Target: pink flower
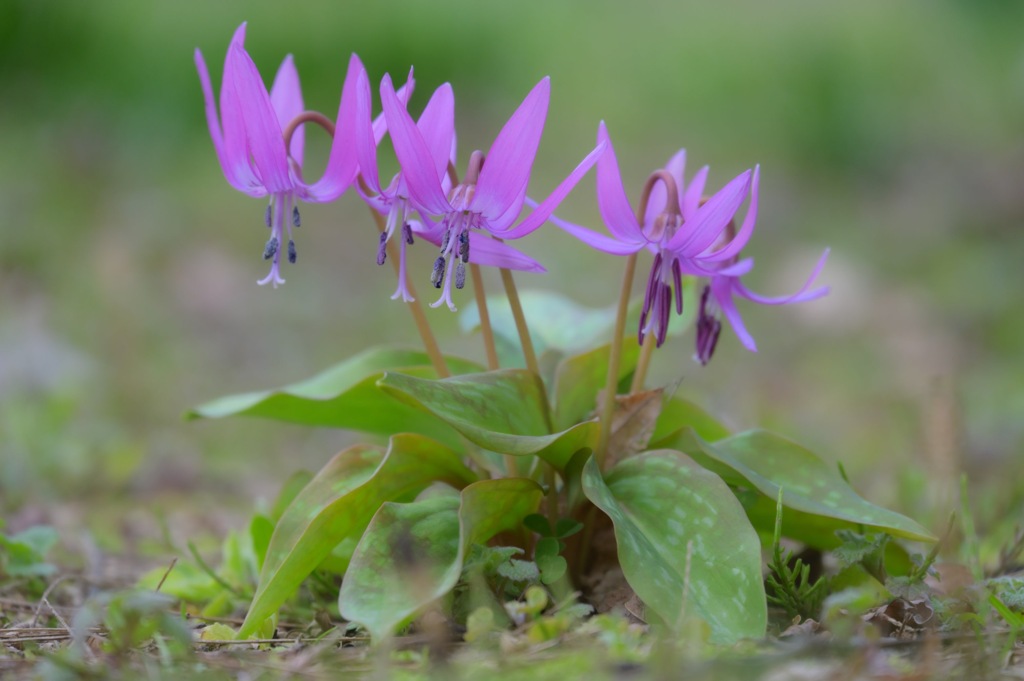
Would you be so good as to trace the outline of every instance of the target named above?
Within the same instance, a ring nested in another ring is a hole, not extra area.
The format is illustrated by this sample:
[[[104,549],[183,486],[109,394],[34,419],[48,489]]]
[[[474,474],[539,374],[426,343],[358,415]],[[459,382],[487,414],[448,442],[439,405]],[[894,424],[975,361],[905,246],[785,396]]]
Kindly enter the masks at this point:
[[[471,154],[469,169],[460,184],[450,190],[445,180],[450,151],[447,118],[435,118],[415,124],[395,94],[390,78],[385,76],[381,86],[381,94],[386,120],[411,204],[422,215],[440,218],[437,224],[424,221],[424,236],[441,246],[441,255],[436,260],[430,280],[436,288],[444,288],[441,298],[432,305],[446,304],[455,311],[451,295],[451,284],[461,289],[465,281],[465,267],[472,257],[474,262],[512,269],[544,271],[539,264],[509,246],[481,237],[488,235],[505,239],[515,239],[530,233],[540,226],[597,159],[604,147],[593,150],[548,197],[523,221],[516,225],[524,203],[531,170],[546,117],[550,92],[549,78],[545,78],[535,86],[499,133],[486,156],[479,152]]]
[[[246,24],[244,22],[235,32],[227,52],[221,88],[219,118],[206,64],[198,48],[195,52],[195,61],[204,94],[206,117],[216,153],[225,177],[232,187],[254,197],[270,196],[264,220],[271,233],[264,249],[264,258],[272,261],[270,273],[257,283],[284,284],[279,270],[282,251],[286,252],[290,262],[295,263],[296,251],[291,230],[301,224],[297,199],[313,202],[331,201],[341,195],[354,180],[357,170],[356,155],[349,131],[354,128],[355,103],[352,91],[356,75],[364,70],[356,55],[351,58],[339,109],[337,129],[324,177],[310,186],[302,178],[304,134],[301,125],[292,133],[289,148],[285,149],[284,130],[304,109],[298,74],[291,55],[286,56],[279,69],[269,94],[254,63],[244,48]],[[284,245],[285,229],[288,237],[286,250]]]
[[[802,289],[791,297],[766,298],[750,292],[739,279],[752,268],[752,259],[735,262],[754,232],[758,205],[759,168],[742,173],[706,201],[702,199],[708,172],[707,165],[697,172],[688,185],[684,184],[685,150],[678,151],[663,168],[652,175],[645,190],[648,194],[642,224],[630,206],[625,192],[612,143],[603,122],[599,126],[597,140],[607,145],[605,152],[597,162],[597,193],[600,212],[611,237],[554,217],[552,222],[594,248],[617,255],[632,255],[645,248],[655,255],[646,287],[638,334],[641,344],[647,333],[654,333],[659,347],[665,342],[673,302],[678,315],[682,313],[682,276],[707,277],[709,283],[703,295],[698,321],[696,358],[704,365],[713,353],[721,327],[717,313],[723,312],[746,348],[756,351],[754,340],[746,329],[732,299],[734,294],[764,304],[785,304],[810,300],[827,294],[827,287],[808,290],[823,266],[827,251]],[[737,211],[749,195],[750,201],[740,229],[733,234],[731,226]]]

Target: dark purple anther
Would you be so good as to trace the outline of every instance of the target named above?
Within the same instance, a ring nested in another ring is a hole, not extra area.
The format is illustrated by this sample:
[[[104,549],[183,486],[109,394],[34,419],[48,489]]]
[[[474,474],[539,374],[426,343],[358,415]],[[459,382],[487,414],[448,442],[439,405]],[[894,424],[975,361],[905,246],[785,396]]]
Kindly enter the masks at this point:
[[[294,205],[292,213],[292,223],[295,228],[301,227],[301,218],[298,207]]]
[[[409,245],[414,245],[413,232],[409,223],[404,223],[402,229],[403,236],[408,246]]]
[[[266,261],[272,258],[277,254],[279,246],[278,238],[275,236],[269,239],[265,246],[263,257]]]
[[[297,259],[297,253],[294,241],[290,239],[288,243],[288,259],[290,263],[294,264]]]
[[[678,259],[673,259],[672,264],[672,272],[674,281],[676,300],[676,308],[677,314],[681,315],[683,311],[683,290],[681,268]]]
[[[268,228],[272,226],[272,205],[268,204],[266,208],[265,215],[265,223]]]
[[[466,268],[464,262],[459,261],[457,265],[455,273],[455,286],[457,289],[461,289],[465,286]]]
[[[446,229],[443,235],[440,249],[443,254],[446,251],[448,247],[451,235],[451,229]]]
[[[382,265],[385,263],[387,255],[386,251],[387,237],[387,232],[381,232],[379,239],[379,243],[376,261],[378,265]]]
[[[698,314],[697,326],[695,359],[703,365],[708,363],[715,349],[721,330],[721,322],[707,310],[710,293],[710,287],[706,285],[701,297],[700,310]]]
[[[438,257],[434,263],[431,275],[431,282],[435,288],[440,289],[444,278],[446,264],[445,257]]]
[[[462,263],[467,263],[469,260],[469,236],[468,232],[464,231],[459,234],[459,246],[460,256]]]

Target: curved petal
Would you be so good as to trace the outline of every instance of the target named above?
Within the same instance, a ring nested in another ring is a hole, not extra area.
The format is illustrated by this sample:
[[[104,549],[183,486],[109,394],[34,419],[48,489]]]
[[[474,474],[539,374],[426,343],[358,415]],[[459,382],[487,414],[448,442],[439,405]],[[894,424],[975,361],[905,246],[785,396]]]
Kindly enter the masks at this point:
[[[528,234],[540,227],[551,215],[555,209],[602,155],[606,150],[605,142],[600,142],[572,171],[566,179],[562,181],[550,195],[534,209],[532,213],[514,228],[499,233],[498,236],[511,239],[519,238]]]
[[[229,154],[228,149],[218,116],[208,70],[198,47],[193,55],[203,91],[205,111],[208,126],[218,160],[226,180],[236,190],[255,196],[262,196],[266,193],[257,177],[252,172],[245,154],[244,129],[232,130],[232,138],[241,139],[242,144],[233,146],[233,151],[241,150],[242,153]],[[226,125],[242,126],[240,119],[236,117],[224,120]],[[228,107],[229,112],[232,108],[237,111],[237,107],[233,105]],[[222,83],[222,95],[227,86]],[[226,98],[222,96],[222,108]]]
[[[545,122],[550,95],[550,79],[546,76],[531,91],[503,127],[489,150],[469,210],[481,213],[487,220],[494,220],[508,213],[508,209],[520,195],[524,195]]]
[[[480,265],[530,272],[543,273],[547,271],[541,264],[510,245],[496,240],[484,234],[474,232],[470,233],[470,250],[472,257],[471,262]]]
[[[400,87],[397,93],[398,98],[403,106],[407,106],[415,87],[415,81],[413,77],[413,68],[410,67],[406,83]],[[382,111],[373,121],[373,134],[376,145],[379,145],[387,131],[386,119]]]
[[[746,171],[734,179],[696,211],[690,220],[684,223],[684,227],[669,242],[668,247],[683,257],[693,257],[698,255],[716,241],[745,198],[750,184],[751,171]]]
[[[358,133],[356,122],[357,114],[356,88],[359,74],[365,74],[365,68],[356,54],[351,54],[341,94],[339,108],[335,123],[335,132],[327,165],[323,176],[313,184],[304,186],[304,198],[309,201],[324,202],[333,201],[344,193],[356,178],[358,166],[355,137]]]
[[[596,180],[596,190],[599,209],[606,226],[615,237],[631,244],[642,238],[642,230],[630,205],[623,184],[615,152],[604,122],[600,121],[597,138],[598,143],[605,142],[607,146],[604,153],[597,161]]]
[[[245,126],[246,139],[252,159],[263,185],[270,193],[289,192],[293,187],[283,141],[282,131],[268,94],[256,66],[241,46],[232,46],[228,57],[232,64],[231,68],[235,70],[234,83]]]
[[[396,154],[412,199],[418,208],[429,214],[440,215],[450,211],[451,207],[442,190],[440,180],[436,172],[430,149],[406,110],[399,100],[394,90],[390,77],[386,74],[381,85],[381,95],[385,116]]]
[[[824,266],[831,249],[825,249],[821,257],[805,283],[799,290],[790,296],[768,297],[753,293],[740,281],[736,280],[733,286],[735,293],[754,302],[767,305],[781,305],[809,301],[825,296],[830,292],[830,286],[825,286],[812,290],[808,290],[819,275]]]
[[[759,164],[754,170],[751,182],[750,195],[750,203],[741,228],[729,243],[721,249],[707,256],[702,256],[702,260],[709,262],[719,262],[726,261],[738,255],[752,236],[756,221],[758,209],[759,169]]]
[[[680,204],[679,208],[683,216],[684,220],[690,220],[695,214],[699,206],[704,190],[709,170],[709,167],[705,165],[695,174],[691,181],[682,192],[679,198]]]
[[[295,117],[304,111],[304,106],[299,78],[292,55],[288,54],[284,59],[275,77],[270,94],[270,101],[282,129],[286,128]],[[292,135],[290,147],[290,155],[301,169],[303,164],[304,150],[304,126],[299,126]]]
[[[358,73],[355,90],[356,100],[354,128],[354,140],[359,167],[359,173],[363,180],[377,195],[382,193],[376,156],[377,152],[377,143],[371,118],[372,110],[372,95],[368,76],[365,70]]]
[[[712,280],[711,285],[712,293],[734,332],[744,347],[753,352],[758,352],[755,340],[746,328],[741,316],[732,298],[732,283],[738,281],[734,279],[723,279],[719,281]]]
[[[641,240],[633,242],[616,239],[564,220],[552,214],[548,219],[555,225],[595,249],[614,255],[631,255],[646,247],[646,241]]]
[[[454,96],[450,83],[445,83],[436,89],[416,124],[419,129],[429,149],[434,162],[436,174],[440,178],[446,175],[453,144],[454,130]]]
[[[662,182],[658,182],[652,187],[645,212],[644,225],[651,225],[657,217],[666,210],[667,189]],[[685,167],[686,154],[685,149],[681,149],[670,158],[664,169],[672,178],[676,185],[677,201],[684,189],[683,178]]]

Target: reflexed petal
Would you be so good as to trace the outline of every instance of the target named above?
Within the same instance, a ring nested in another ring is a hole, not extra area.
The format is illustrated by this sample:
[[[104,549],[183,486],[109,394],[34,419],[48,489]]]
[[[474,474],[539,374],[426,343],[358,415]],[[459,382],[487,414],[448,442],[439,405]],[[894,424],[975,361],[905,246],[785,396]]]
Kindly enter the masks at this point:
[[[450,83],[445,83],[438,87],[435,91],[420,117],[417,124],[435,162],[435,169],[439,178],[446,174],[453,144],[454,128],[454,96]]]
[[[730,242],[720,250],[708,256],[702,256],[702,260],[709,262],[719,262],[726,261],[738,255],[746,245],[753,233],[756,221],[758,208],[759,166],[756,166],[751,180],[750,203],[741,228]]]
[[[551,215],[557,207],[607,149],[604,142],[600,142],[573,170],[566,179],[562,181],[550,195],[534,209],[532,213],[514,228],[496,234],[500,237],[513,239],[519,238],[528,234],[540,227]]]
[[[293,119],[305,110],[301,90],[299,78],[292,55],[288,55],[282,63],[276,75],[270,94],[271,104],[283,131]],[[304,146],[304,126],[299,126],[294,132],[291,138],[290,155],[301,168],[303,164]]]
[[[647,226],[651,225],[658,215],[662,214],[666,209],[667,190],[663,182],[658,182],[652,187],[645,212],[644,225]],[[679,200],[684,189],[684,175],[686,155],[685,149],[681,149],[674,155],[670,159],[664,168],[675,182],[677,201]]]
[[[475,264],[521,271],[543,273],[547,271],[541,264],[510,245],[496,240],[480,233],[472,232],[470,236],[470,242],[471,262]]]
[[[629,203],[623,184],[614,149],[603,120],[599,125],[597,142],[606,142],[607,146],[604,153],[597,161],[597,197],[600,211],[603,219],[610,232],[617,238],[632,244],[642,237],[642,230]]]
[[[489,150],[469,210],[481,213],[487,220],[495,220],[507,214],[510,207],[520,196],[524,196],[546,118],[550,94],[550,79],[546,76],[534,87],[502,129]]]
[[[397,96],[402,105],[406,107],[415,87],[415,81],[413,77],[413,68],[411,67],[405,84],[401,86],[397,92]],[[386,119],[382,111],[373,121],[373,132],[375,144],[379,145],[387,131]]]
[[[245,152],[243,124],[239,117],[228,119],[224,123],[239,126],[237,130],[232,130],[232,138],[241,140],[242,144],[232,148],[241,151],[241,154],[229,155],[224,133],[221,128],[208,71],[200,50],[196,48],[194,58],[203,91],[206,117],[209,130],[220,165],[227,181],[235,189],[254,196],[262,196],[266,194],[259,179],[252,173]],[[232,105],[227,109],[237,111],[237,106]],[[226,85],[222,84],[222,95]],[[225,97],[222,96],[222,110]],[[226,67],[225,74],[229,73]]]
[[[780,305],[810,301],[824,296],[829,293],[831,287],[825,286],[812,290],[808,290],[820,273],[824,266],[831,249],[826,249],[805,283],[797,292],[789,296],[769,297],[759,295],[752,292],[738,279],[734,282],[733,287],[735,293],[754,302],[767,305]]]
[[[669,241],[668,248],[685,257],[693,257],[698,255],[716,241],[734,215],[745,198],[750,184],[751,171],[746,171],[734,179],[699,208],[688,222],[684,222],[684,227]]]
[[[755,340],[746,328],[741,316],[732,298],[732,283],[739,280],[724,278],[719,280],[712,280],[711,285],[712,293],[734,332],[744,346],[752,352],[756,352],[757,348]]]
[[[412,199],[425,212],[434,215],[440,215],[450,211],[451,207],[442,190],[430,150],[412,119],[398,99],[389,76],[385,75],[381,85],[381,96],[388,127],[399,162]]]
[[[357,107],[356,87],[359,74],[366,71],[357,55],[352,53],[342,90],[329,159],[323,176],[314,184],[304,186],[303,198],[309,201],[326,202],[332,201],[344,193],[355,179],[358,168],[355,137],[358,133],[356,125]]]
[[[372,94],[368,76],[365,71],[359,71],[355,90],[356,98],[356,113],[354,125],[354,139],[359,167],[359,174],[368,186],[378,194],[382,193],[376,157],[377,153],[377,145],[371,119],[372,109]]]
[[[683,216],[684,220],[690,220],[695,214],[698,209],[704,190],[709,170],[709,166],[703,166],[694,176],[691,181],[685,188],[679,198],[680,202],[680,210]]]
[[[615,255],[630,255],[636,253],[647,245],[646,241],[640,240],[633,242],[616,239],[561,219],[552,214],[548,219],[552,223],[593,248]]]
[[[236,46],[231,48],[228,58],[234,71],[234,82],[245,125],[246,137],[252,158],[263,184],[270,193],[286,192],[293,188],[284,147],[281,127],[271,104],[269,96],[255,65],[243,48]]]

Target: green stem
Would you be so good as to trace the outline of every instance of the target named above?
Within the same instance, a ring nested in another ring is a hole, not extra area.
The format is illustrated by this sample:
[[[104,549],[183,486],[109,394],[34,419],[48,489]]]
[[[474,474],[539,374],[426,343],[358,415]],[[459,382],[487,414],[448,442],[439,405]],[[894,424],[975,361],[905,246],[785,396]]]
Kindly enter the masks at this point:
[[[604,392],[604,402],[601,411],[599,437],[595,457],[599,467],[602,468],[607,457],[607,450],[610,437],[611,423],[615,409],[615,405],[627,313],[637,261],[637,254],[628,256],[622,283],[611,345]]]
[[[643,388],[651,357],[656,344],[655,334],[653,332],[646,334],[631,385],[630,394],[634,394],[641,391]]]
[[[420,303],[411,280],[406,280],[406,287],[413,300],[406,303],[411,313],[425,349],[439,378],[446,378],[451,376],[435,337]],[[396,275],[400,277],[400,265],[399,254],[393,242],[389,240],[386,245],[388,259],[392,262]],[[371,208],[370,212],[374,219],[380,233],[384,232],[386,228],[384,217]]]
[[[509,302],[519,337],[528,370],[539,376],[540,372],[539,366],[525,317],[511,271],[501,267],[500,272],[502,280]]]

